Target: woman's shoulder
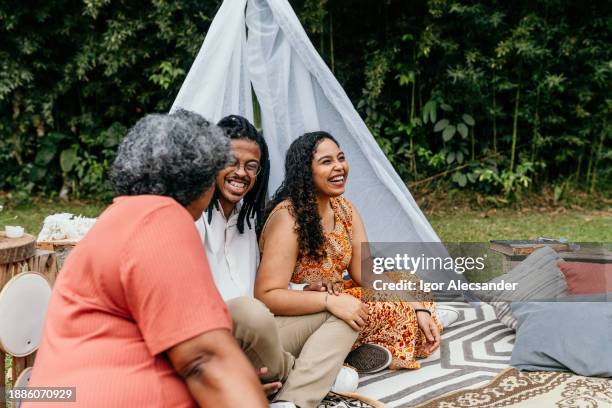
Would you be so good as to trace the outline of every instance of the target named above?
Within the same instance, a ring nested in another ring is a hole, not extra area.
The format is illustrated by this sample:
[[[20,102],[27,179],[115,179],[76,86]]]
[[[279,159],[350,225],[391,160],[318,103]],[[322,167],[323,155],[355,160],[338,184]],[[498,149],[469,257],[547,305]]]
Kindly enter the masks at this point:
[[[294,208],[291,202],[288,199],[283,201],[276,205],[269,215],[267,220],[269,221],[272,219],[280,219],[285,220],[294,219]]]
[[[284,199],[284,200],[278,203],[272,210],[270,214],[272,214],[278,211],[284,210],[288,210],[291,211],[293,207],[292,202],[288,199]]]
[[[293,205],[289,199],[285,199],[277,204],[270,212],[265,221],[268,223],[273,219],[288,219],[289,217],[294,218],[295,211]]]
[[[271,228],[277,228],[283,226],[289,226],[293,227],[295,220],[292,203],[287,199],[286,199],[276,205],[272,210],[265,221],[265,223],[261,233],[262,235]]]
[[[260,251],[264,252],[264,243],[272,235],[279,237],[282,243],[289,243],[295,241],[296,234],[295,227],[295,219],[291,211],[292,207],[288,200],[286,200],[277,205],[268,216],[261,231],[259,238],[259,243]]]

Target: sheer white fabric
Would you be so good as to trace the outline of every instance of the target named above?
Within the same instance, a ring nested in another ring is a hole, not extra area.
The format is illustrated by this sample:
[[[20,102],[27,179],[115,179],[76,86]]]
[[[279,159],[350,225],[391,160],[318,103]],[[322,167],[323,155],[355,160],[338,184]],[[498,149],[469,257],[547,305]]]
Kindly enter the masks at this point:
[[[251,88],[245,61],[246,40],[245,13],[246,0],[230,0],[223,3],[217,13],[206,35],[205,40],[180,90],[172,107],[171,112],[179,108],[187,109],[198,113],[209,120],[216,122],[226,115],[237,114],[245,117],[252,121],[253,117],[253,109]]]
[[[226,0],[215,17],[201,49],[171,109],[183,108],[197,112],[210,120],[216,121],[228,114],[240,114],[252,120],[253,114],[251,85],[260,104],[263,132],[270,149],[271,165],[270,194],[278,187],[283,178],[285,153],[291,142],[304,132],[324,130],[336,137],[347,156],[350,167],[346,196],[355,203],[363,217],[370,242],[439,242],[439,239],[403,182],[383,153],[344,91],[309,40],[294,11],[286,0],[247,0]]]

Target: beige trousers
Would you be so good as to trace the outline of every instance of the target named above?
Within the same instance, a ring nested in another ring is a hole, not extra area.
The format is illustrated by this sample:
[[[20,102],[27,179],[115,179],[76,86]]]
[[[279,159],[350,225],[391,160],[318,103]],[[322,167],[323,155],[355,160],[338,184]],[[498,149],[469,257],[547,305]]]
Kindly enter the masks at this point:
[[[284,385],[274,399],[291,401],[301,408],[316,408],[331,388],[346,356],[357,339],[358,333],[350,328],[346,323],[328,312],[323,312],[301,316],[274,316],[262,302],[248,297],[240,297],[226,302],[233,319],[234,336],[247,356],[256,368],[268,367],[268,374],[264,377],[264,381],[281,381]]]

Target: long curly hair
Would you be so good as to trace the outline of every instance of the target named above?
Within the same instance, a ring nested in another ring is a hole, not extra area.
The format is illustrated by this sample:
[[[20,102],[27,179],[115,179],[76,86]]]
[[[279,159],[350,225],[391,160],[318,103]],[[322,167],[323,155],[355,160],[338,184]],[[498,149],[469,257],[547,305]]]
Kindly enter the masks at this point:
[[[296,221],[295,229],[298,234],[300,252],[317,259],[321,259],[325,255],[324,246],[324,234],[318,209],[312,171],[312,163],[315,151],[322,140],[328,139],[339,145],[336,139],[328,133],[323,131],[318,131],[304,134],[292,142],[286,154],[285,165],[285,176],[284,180],[273,196],[266,209],[265,218],[266,220],[274,208],[284,200],[290,200],[290,211]]]
[[[255,142],[259,147],[261,155],[260,160],[261,171],[257,176],[256,181],[253,187],[243,198],[243,204],[238,215],[237,226],[239,233],[244,233],[244,227],[245,221],[250,229],[255,227],[259,228],[263,221],[264,217],[265,202],[267,197],[267,193],[270,170],[270,164],[268,148],[265,140],[262,135],[246,118],[236,115],[229,115],[220,120],[217,125],[222,128],[230,139],[243,139]],[[216,189],[210,202],[207,212],[208,223],[210,223],[212,219],[213,208],[220,209],[219,198],[220,194],[218,189]],[[255,223],[251,224],[252,219],[255,219]]]

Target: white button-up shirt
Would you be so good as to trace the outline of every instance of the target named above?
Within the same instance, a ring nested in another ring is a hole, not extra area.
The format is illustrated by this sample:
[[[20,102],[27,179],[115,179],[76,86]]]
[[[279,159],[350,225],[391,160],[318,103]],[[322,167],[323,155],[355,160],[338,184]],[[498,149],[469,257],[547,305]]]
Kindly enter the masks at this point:
[[[208,215],[206,211],[195,223],[203,242],[214,281],[224,301],[243,296],[253,297],[256,272],[259,261],[259,249],[255,229],[254,220],[251,220],[251,229],[247,224],[245,219],[244,231],[242,234],[238,231],[237,224],[238,215],[241,205],[238,204],[227,221],[222,211],[213,208],[212,222],[208,223]]]

